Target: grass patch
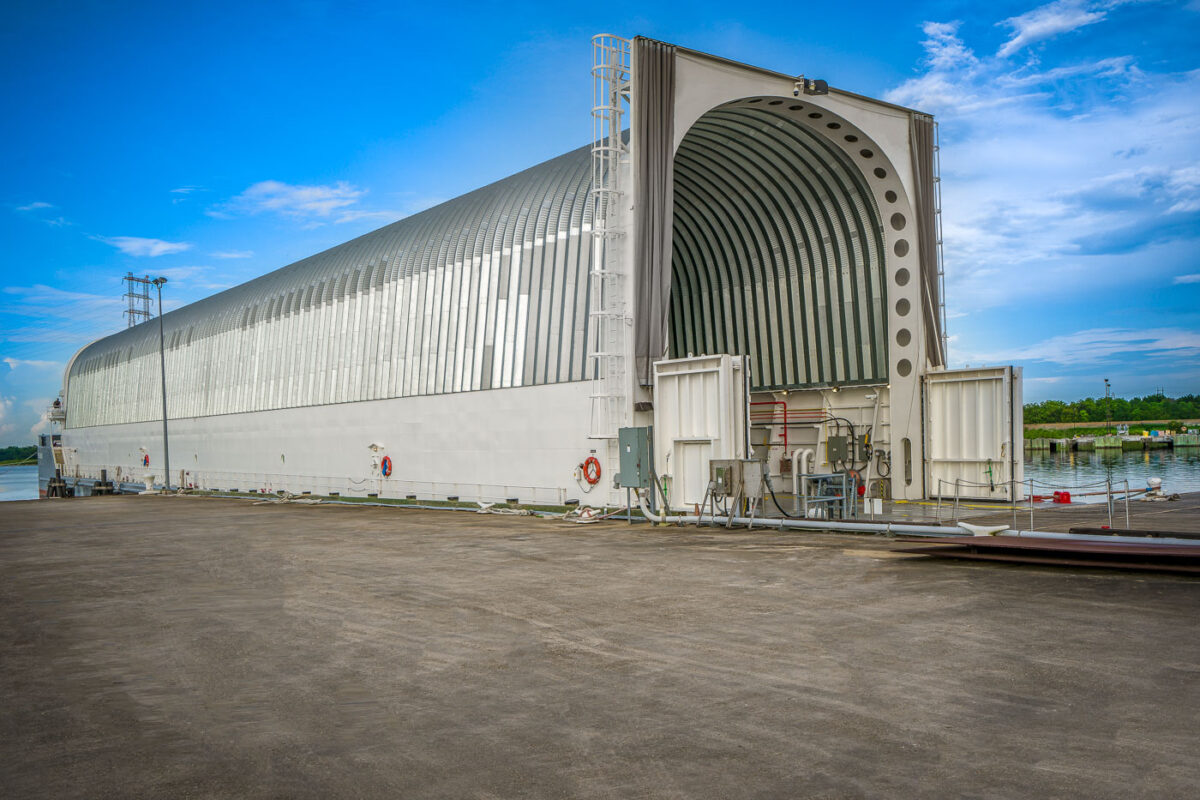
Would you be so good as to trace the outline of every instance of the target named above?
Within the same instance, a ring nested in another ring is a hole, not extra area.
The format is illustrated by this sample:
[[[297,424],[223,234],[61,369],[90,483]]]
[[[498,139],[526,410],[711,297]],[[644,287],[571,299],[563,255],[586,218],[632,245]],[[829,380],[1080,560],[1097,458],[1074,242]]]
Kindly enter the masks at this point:
[[[1116,433],[1116,427],[1079,427],[1066,429],[1049,430],[1043,429],[1024,430],[1024,439],[1057,439],[1072,438],[1076,436],[1088,436],[1111,435]]]

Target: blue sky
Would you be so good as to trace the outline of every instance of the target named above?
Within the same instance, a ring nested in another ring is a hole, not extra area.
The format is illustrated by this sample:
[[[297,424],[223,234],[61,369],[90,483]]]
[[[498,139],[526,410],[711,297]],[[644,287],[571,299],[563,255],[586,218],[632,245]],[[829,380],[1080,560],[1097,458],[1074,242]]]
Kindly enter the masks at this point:
[[[209,295],[586,143],[590,135],[589,35],[600,31],[649,36],[786,72],[826,78],[830,85],[932,111],[940,121],[951,358],[957,364],[1016,363],[1026,367],[1026,400],[1098,395],[1107,376],[1121,395],[1200,392],[1200,2],[1061,1],[1057,2],[792,4],[652,3],[589,9],[567,4],[408,5],[401,3],[8,3],[0,39],[4,165],[0,183],[0,445],[30,442],[70,355],[89,340],[124,327],[121,277],[127,272],[168,276],[167,308]]]

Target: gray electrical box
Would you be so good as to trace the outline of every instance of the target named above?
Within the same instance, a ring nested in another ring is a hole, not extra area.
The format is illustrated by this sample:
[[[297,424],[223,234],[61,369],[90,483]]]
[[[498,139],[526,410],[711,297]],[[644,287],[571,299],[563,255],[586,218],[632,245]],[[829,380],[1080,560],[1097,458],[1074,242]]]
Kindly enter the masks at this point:
[[[652,466],[651,453],[652,427],[631,427],[629,428],[620,428],[618,432],[619,454],[619,473],[616,477],[616,485],[622,488],[647,488],[651,486],[651,470]]]
[[[732,496],[737,494],[742,480],[742,461],[734,459],[712,459],[710,463],[710,493],[716,498]]]
[[[735,497],[740,495],[743,499],[753,500],[762,499],[765,489],[765,480],[764,476],[765,462],[754,459],[715,459],[710,462],[710,492],[716,498]]]
[[[830,436],[827,438],[826,449],[827,461],[831,465],[839,461],[848,461],[848,437],[844,436]]]
[[[742,464],[742,485],[744,498],[748,500],[759,500],[763,498],[765,491],[764,471],[766,465],[764,461],[754,460],[744,460]]]

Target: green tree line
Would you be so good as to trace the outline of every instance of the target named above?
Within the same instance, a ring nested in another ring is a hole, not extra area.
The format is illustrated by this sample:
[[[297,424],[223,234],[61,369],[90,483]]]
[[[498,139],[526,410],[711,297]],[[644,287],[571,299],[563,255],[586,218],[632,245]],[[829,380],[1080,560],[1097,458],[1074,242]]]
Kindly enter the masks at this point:
[[[0,448],[0,463],[10,461],[19,461],[31,458],[36,454],[37,450],[36,446],[9,446]]]
[[[1105,422],[1108,412],[1108,404],[1112,404],[1110,418],[1115,421],[1175,420],[1200,418],[1200,395],[1185,395],[1178,398],[1169,398],[1159,393],[1144,397],[1122,398],[1087,398],[1071,402],[1052,400],[1024,405],[1024,420],[1025,424]]]

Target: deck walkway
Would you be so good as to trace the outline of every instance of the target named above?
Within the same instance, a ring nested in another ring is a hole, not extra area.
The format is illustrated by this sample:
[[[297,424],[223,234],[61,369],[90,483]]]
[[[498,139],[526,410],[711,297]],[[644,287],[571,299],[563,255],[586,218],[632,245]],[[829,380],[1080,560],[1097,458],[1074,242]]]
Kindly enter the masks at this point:
[[[896,552],[903,546],[879,537],[598,524],[382,508],[269,504],[209,498],[120,496],[6,503],[0,518],[0,783],[10,797],[478,798],[745,797],[1034,797],[1143,798],[1191,797],[1200,783],[1200,581],[1168,575],[1034,569],[940,562]]]

